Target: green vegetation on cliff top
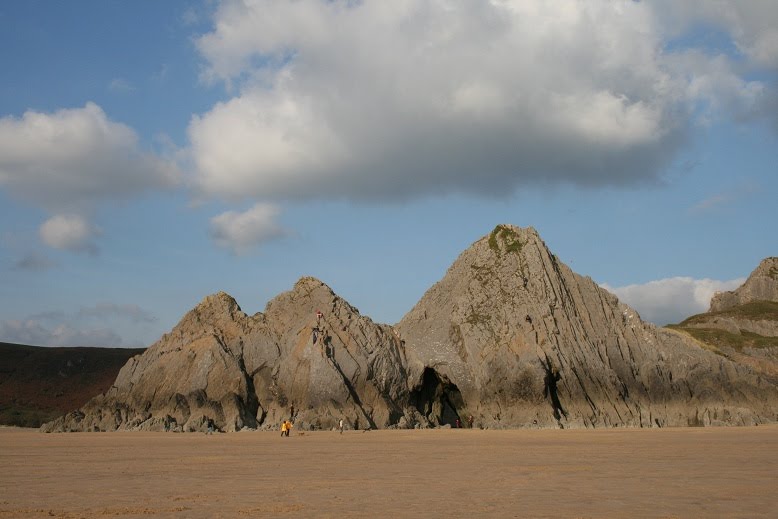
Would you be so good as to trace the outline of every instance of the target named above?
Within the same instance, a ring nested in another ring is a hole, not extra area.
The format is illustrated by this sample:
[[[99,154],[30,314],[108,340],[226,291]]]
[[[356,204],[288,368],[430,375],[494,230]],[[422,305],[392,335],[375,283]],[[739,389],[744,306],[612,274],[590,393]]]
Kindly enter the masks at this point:
[[[710,349],[717,351],[721,348],[729,347],[739,351],[745,348],[778,348],[778,337],[763,336],[758,334],[742,330],[738,335],[724,330],[712,328],[700,328],[684,327],[677,325],[669,325],[668,328],[684,332],[691,336],[702,343]]]
[[[778,347],[778,337],[763,336],[755,333],[742,330],[738,334],[714,327],[700,327],[716,318],[728,318],[738,320],[761,321],[778,321],[778,302],[770,301],[755,301],[722,311],[705,313],[692,316],[677,325],[668,325],[668,328],[684,332],[690,335],[711,349],[716,351],[723,347],[729,347],[739,351],[745,348],[755,348]]]
[[[501,251],[500,242],[502,242],[505,253],[520,252],[524,244],[520,240],[518,233],[508,226],[502,225],[498,225],[490,234],[488,239],[489,247],[496,252]]]
[[[771,320],[778,321],[778,302],[772,301],[755,301],[721,311],[698,314],[690,317],[677,325],[681,327],[706,322],[715,317],[731,318],[736,319],[744,319],[754,321]]]

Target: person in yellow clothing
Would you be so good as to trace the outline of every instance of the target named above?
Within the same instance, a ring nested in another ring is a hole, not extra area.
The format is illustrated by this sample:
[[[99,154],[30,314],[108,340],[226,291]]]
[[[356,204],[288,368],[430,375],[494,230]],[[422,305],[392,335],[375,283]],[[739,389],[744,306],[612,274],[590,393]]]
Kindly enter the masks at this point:
[[[281,437],[286,436],[288,437],[290,432],[293,427],[291,421],[285,420],[282,422],[281,429]]]

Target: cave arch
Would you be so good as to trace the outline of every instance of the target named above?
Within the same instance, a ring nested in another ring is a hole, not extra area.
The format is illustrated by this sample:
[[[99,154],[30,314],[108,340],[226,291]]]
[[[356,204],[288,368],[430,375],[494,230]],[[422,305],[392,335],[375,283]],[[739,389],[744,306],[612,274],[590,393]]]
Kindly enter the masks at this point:
[[[460,418],[458,410],[464,408],[464,402],[458,387],[445,376],[440,374],[432,368],[425,366],[420,382],[410,394],[410,404],[434,426],[448,425],[455,427],[457,422]]]

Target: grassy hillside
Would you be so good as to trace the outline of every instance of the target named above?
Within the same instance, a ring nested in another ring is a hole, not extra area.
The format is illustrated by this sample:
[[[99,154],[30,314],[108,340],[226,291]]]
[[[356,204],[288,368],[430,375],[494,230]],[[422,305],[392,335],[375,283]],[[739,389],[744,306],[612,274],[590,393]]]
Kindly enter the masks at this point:
[[[778,302],[770,301],[757,301],[741,305],[722,311],[699,314],[688,318],[676,326],[682,327],[693,324],[704,323],[715,317],[742,319],[754,321],[769,320],[778,322]]]
[[[710,349],[718,350],[724,347],[730,347],[740,352],[745,348],[757,348],[774,347],[778,348],[778,337],[767,337],[744,331],[739,334],[734,334],[721,329],[711,328],[695,328],[683,327],[679,325],[671,325],[667,327],[669,328],[682,331],[690,335],[699,341],[713,347]]]
[[[106,391],[114,381],[120,369],[130,357],[142,353],[143,349],[73,347],[69,348],[52,348],[0,343],[0,424],[28,427],[38,427],[44,422],[84,405],[91,397]]]
[[[743,330],[738,334],[711,326],[704,326],[715,318],[724,318],[745,321],[772,321],[778,323],[778,302],[768,301],[757,301],[737,306],[723,311],[705,313],[692,316],[677,325],[671,325],[667,327],[687,333],[716,351],[721,348],[730,347],[738,351],[748,348],[778,347],[778,337],[764,336]]]

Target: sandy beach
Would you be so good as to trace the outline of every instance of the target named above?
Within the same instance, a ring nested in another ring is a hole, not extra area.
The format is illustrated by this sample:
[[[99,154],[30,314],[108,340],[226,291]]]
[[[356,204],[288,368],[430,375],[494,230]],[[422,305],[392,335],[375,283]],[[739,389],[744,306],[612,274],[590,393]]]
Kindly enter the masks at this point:
[[[307,432],[282,439],[277,432],[245,432],[228,434],[106,433],[43,434],[33,429],[0,428],[0,518],[63,517],[460,517],[778,517],[778,425],[747,428],[708,428],[636,430],[517,430],[507,431],[451,430]]]

